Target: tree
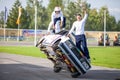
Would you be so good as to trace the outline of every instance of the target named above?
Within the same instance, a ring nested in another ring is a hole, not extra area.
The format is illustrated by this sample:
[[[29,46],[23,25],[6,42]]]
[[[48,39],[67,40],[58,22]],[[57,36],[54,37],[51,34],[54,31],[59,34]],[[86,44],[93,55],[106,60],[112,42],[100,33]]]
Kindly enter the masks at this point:
[[[38,5],[38,16],[37,14],[38,18],[38,29],[47,29],[48,23],[47,25],[48,15],[46,8],[42,6],[41,1]]]
[[[117,23],[117,30],[115,31],[120,31],[120,19]]]
[[[91,9],[89,12],[88,21],[87,19],[85,30],[92,31],[96,30],[100,30],[102,28],[99,27],[100,21],[99,22],[99,17],[98,13],[96,9]]]
[[[106,31],[115,31],[117,29],[116,26],[116,22],[115,17],[114,17],[110,15],[107,7],[106,6],[102,6],[104,7],[101,7],[99,14],[100,17],[100,21],[103,22],[102,24],[100,24],[102,28],[101,30],[103,31],[104,29],[104,24],[103,26],[104,21],[104,11],[106,11]]]
[[[35,4],[37,7],[37,28],[40,29],[46,29],[47,25],[46,24],[47,19],[48,21],[48,16],[46,10],[46,8],[42,6],[42,1],[38,2],[40,1],[36,0],[36,5],[35,2],[32,0],[28,0],[27,3],[26,9],[27,13],[29,16],[29,26],[30,24],[29,29],[34,29],[35,21],[34,22],[35,16]]]
[[[63,8],[63,0],[49,0],[49,3],[47,9],[48,7],[48,12],[51,14],[55,7],[56,6],[60,6],[62,10]]]
[[[47,12],[48,10],[48,15],[50,16],[52,11],[53,11],[54,7],[57,5],[63,6],[64,10],[64,15],[66,16],[67,20],[67,28],[69,28],[73,25],[72,24],[76,19],[74,15],[77,13],[79,13],[83,16],[84,16],[83,14],[83,10],[86,9],[88,10],[88,19],[86,23],[85,30],[96,31],[103,31],[104,29],[104,11],[106,11],[106,30],[109,31],[113,31],[118,30],[118,25],[115,24],[117,24],[115,19],[116,18],[110,15],[107,7],[105,6],[101,7],[99,10],[99,11],[96,9],[90,9],[90,6],[92,6],[85,1],[81,0],[72,1],[74,0],[65,0],[59,1],[59,5],[58,2],[58,0],[50,0],[49,4],[48,5]],[[64,7],[62,4],[64,1]],[[67,1],[68,3],[67,5],[65,4]],[[50,20],[50,19],[49,17],[49,22]]]
[[[0,27],[2,28],[4,24],[4,11],[1,11],[0,16]]]
[[[65,12],[66,18],[68,19],[67,24],[67,28],[70,28],[71,27],[74,20],[75,20],[75,15],[74,17],[75,13],[75,4],[72,2],[70,2],[67,7],[66,11]]]
[[[26,10],[23,8],[22,7],[22,12],[20,21],[21,21],[20,25],[21,23],[20,28],[23,29],[29,29],[29,24],[30,26],[29,21],[30,23],[30,17],[29,19],[30,15],[28,15]]]
[[[29,20],[29,25],[28,29],[34,29],[34,16],[35,12],[34,8],[34,4],[33,0],[28,0],[27,3],[26,9]]]
[[[18,16],[18,7],[21,6],[21,2],[20,4],[19,0],[16,0],[16,1],[13,6],[12,9],[13,10],[10,10],[8,18],[7,27],[8,28],[17,28],[18,25],[16,23]]]
[[[29,26],[28,21],[28,20],[27,16],[28,18],[27,13],[24,9],[24,7],[23,9],[19,0],[16,0],[12,8],[12,10],[10,10],[7,23],[7,28],[13,28],[17,29],[18,28],[18,24],[17,26],[16,22],[18,18],[19,12],[18,8],[21,7],[22,9],[22,13],[20,19],[20,28],[23,29],[27,28]]]
[[[114,17],[110,15],[107,7],[105,6],[104,6],[100,8],[99,13],[96,9],[92,9],[89,11],[89,15],[88,20],[86,24],[86,29],[85,27],[86,30],[95,31],[103,31],[104,29],[104,13],[106,10],[106,30],[109,31],[113,31],[117,30],[116,22],[115,17]]]
[[[107,18],[107,22],[106,23],[107,27],[106,30],[109,31],[117,31],[117,28],[116,21],[115,17],[109,15]]]
[[[49,3],[47,8],[48,18],[47,23],[48,25],[51,20],[51,15],[54,10],[55,7],[57,6],[61,7],[61,8],[63,12],[64,7],[63,2],[63,0],[49,0]]]
[[[69,3],[67,7],[66,6],[65,14],[68,20],[67,23],[68,26],[66,26],[70,28],[72,25],[73,21],[77,20],[76,19],[75,15],[78,13],[80,13],[83,17],[84,15],[83,14],[83,10],[86,9],[89,11],[90,7],[90,3],[89,5],[86,1],[83,2],[82,0],[78,0],[75,2],[69,1]]]

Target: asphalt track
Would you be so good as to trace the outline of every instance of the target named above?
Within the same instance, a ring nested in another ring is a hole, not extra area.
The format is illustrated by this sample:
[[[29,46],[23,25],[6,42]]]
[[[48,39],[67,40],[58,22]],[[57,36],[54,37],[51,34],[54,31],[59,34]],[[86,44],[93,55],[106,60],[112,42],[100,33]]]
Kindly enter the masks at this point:
[[[120,80],[120,70],[118,69],[106,68],[104,67],[92,66],[92,69],[86,73],[87,74],[81,76],[77,78],[71,78],[70,74],[67,70],[63,69],[60,73],[54,73],[53,70],[53,65],[49,60],[40,58],[26,56],[11,54],[4,53],[0,53],[0,80]]]

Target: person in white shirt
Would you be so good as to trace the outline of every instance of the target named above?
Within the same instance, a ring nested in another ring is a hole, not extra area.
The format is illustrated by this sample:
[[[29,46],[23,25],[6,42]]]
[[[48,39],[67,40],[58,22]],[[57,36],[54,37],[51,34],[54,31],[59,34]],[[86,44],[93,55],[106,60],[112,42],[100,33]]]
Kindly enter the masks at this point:
[[[60,7],[56,6],[58,7],[55,7],[53,12],[52,13],[51,18],[51,22],[50,22],[48,27],[48,31],[49,33],[52,26],[53,28],[53,33],[59,33],[61,30],[61,28],[65,27],[66,20],[65,17],[64,17]]]
[[[85,9],[84,12],[84,16],[83,20],[81,14],[77,14],[76,18],[78,19],[73,23],[73,24],[71,29],[68,34],[68,37],[70,33],[71,34],[75,29],[75,34],[76,44],[77,48],[81,50],[80,51],[84,54],[84,57],[85,55],[87,59],[90,60],[89,52],[87,47],[86,38],[84,32],[85,23],[87,19],[88,15]]]
[[[51,22],[49,24],[48,28],[48,32],[50,32],[50,28],[53,27],[53,31],[54,33],[58,33],[62,30],[60,29],[65,25],[62,25],[66,23],[64,23],[64,19],[63,14],[60,7],[55,7],[53,12],[52,13],[51,18]]]

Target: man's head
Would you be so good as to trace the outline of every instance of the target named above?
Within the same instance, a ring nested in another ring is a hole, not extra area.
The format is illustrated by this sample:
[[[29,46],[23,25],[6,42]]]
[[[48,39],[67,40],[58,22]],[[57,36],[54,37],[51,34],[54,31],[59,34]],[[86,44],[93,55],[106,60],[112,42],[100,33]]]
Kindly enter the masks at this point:
[[[78,13],[76,16],[77,20],[81,20],[82,18],[81,14]]]
[[[56,14],[59,14],[61,10],[61,8],[59,7],[55,7],[54,10]]]

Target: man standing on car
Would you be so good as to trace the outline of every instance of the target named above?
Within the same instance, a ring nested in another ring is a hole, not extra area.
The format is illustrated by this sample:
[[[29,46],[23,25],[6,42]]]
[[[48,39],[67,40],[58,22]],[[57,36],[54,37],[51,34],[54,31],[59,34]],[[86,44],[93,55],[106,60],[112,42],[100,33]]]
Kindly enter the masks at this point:
[[[68,37],[70,33],[71,34],[75,29],[75,34],[76,44],[77,48],[81,50],[80,51],[85,55],[83,56],[87,56],[86,57],[90,62],[90,58],[89,53],[87,46],[86,39],[84,32],[85,23],[87,19],[88,15],[86,10],[84,10],[84,16],[83,20],[81,14],[77,14],[76,17],[77,20],[73,23],[72,27],[68,34]]]
[[[58,33],[62,30],[61,29],[65,27],[65,23],[66,21],[64,16],[63,15],[62,11],[60,7],[56,6],[54,9],[54,11],[52,13],[51,18],[51,22],[49,23],[48,32],[50,32],[50,28],[53,27],[53,33]]]

